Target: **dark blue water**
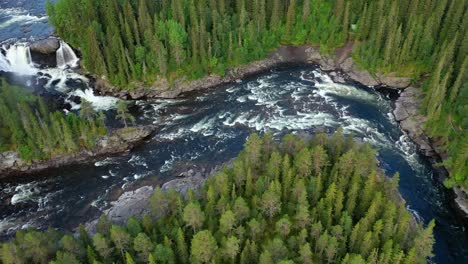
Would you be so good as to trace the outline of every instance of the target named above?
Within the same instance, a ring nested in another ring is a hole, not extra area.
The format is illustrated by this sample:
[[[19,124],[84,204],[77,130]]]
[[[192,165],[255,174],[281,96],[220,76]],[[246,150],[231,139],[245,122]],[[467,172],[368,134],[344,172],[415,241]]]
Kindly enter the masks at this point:
[[[30,38],[32,37],[37,38],[49,36],[54,31],[48,23],[45,10],[45,6],[46,0],[0,0],[0,42],[11,38],[15,38],[19,39],[24,38]],[[49,1],[54,3],[56,0]]]
[[[278,139],[286,133],[314,133],[318,131],[334,132],[340,126],[348,134],[353,132],[358,140],[370,142],[378,151],[382,167],[389,176],[400,171],[400,190],[415,218],[426,223],[436,218],[434,261],[438,263],[468,263],[468,245],[462,225],[455,217],[456,213],[449,208],[450,201],[443,189],[435,183],[433,172],[427,161],[418,154],[414,145],[401,131],[391,115],[392,103],[388,98],[368,88],[333,83],[327,74],[312,66],[304,66],[276,70],[245,80],[239,84],[224,86],[208,91],[188,94],[173,100],[136,101],[132,110],[140,124],[156,124],[159,128],[155,136],[143,145],[127,154],[114,157],[103,158],[97,162],[78,166],[70,166],[25,177],[0,180],[0,233],[5,235],[25,226],[44,228],[50,225],[59,228],[69,229],[96,216],[120,191],[147,184],[160,184],[170,179],[181,170],[194,166],[211,167],[229,160],[238,154],[250,133],[272,131]],[[4,8],[20,8],[38,16],[43,14],[43,1],[10,1],[0,0],[1,13],[9,13]],[[15,36],[21,34],[22,22],[16,22],[3,27],[0,19],[0,38]],[[39,30],[29,33],[36,36],[47,35],[51,29],[44,20],[26,26]],[[92,97],[95,105],[108,109],[115,101],[108,98]],[[73,93],[84,95],[80,90]],[[113,110],[109,110],[110,117]]]

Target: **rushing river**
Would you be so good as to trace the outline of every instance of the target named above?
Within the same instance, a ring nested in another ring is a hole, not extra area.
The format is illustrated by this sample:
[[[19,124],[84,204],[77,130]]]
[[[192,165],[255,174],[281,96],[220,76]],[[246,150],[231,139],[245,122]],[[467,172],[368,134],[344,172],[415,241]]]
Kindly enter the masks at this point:
[[[142,101],[136,101],[132,110],[139,124],[154,124],[158,126],[158,132],[144,144],[128,154],[105,158],[93,163],[65,167],[19,178],[0,179],[0,236],[6,237],[17,229],[29,226],[44,228],[50,226],[68,229],[97,216],[120,191],[147,184],[160,184],[173,178],[179,170],[193,166],[209,168],[230,160],[238,154],[250,133],[271,131],[278,138],[287,133],[313,133],[320,131],[331,133],[341,126],[347,134],[353,132],[358,140],[370,142],[377,150],[381,166],[389,177],[398,171],[401,175],[400,190],[415,218],[426,223],[435,218],[437,224],[435,230],[435,263],[468,263],[468,245],[463,227],[450,207],[450,199],[434,179],[433,171],[427,161],[417,153],[416,147],[400,130],[392,115],[392,100],[370,88],[334,83],[328,75],[314,66],[296,66],[274,70],[245,80],[240,83],[220,87],[206,91],[187,94],[179,98]],[[41,17],[44,1],[16,1],[0,0],[0,39],[48,35],[51,31],[46,18]],[[67,70],[52,69],[62,78],[74,78],[85,82],[82,88],[71,87],[62,81],[59,87],[54,86],[47,88],[86,98],[92,102],[96,109],[106,109],[111,117],[116,99],[96,96],[87,88],[85,79]]]

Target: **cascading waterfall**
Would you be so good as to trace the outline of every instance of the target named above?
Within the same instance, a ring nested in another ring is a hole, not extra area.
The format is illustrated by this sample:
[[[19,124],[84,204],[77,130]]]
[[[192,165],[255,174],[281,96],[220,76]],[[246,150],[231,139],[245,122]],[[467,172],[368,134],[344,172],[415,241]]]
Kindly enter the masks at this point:
[[[23,75],[34,75],[37,71],[33,64],[30,49],[26,44],[16,44],[11,46],[5,50],[5,55],[2,53],[0,53],[0,71],[11,72]]]
[[[62,68],[66,68],[67,66],[72,67],[76,67],[79,60],[73,50],[66,42],[60,41],[60,48],[57,50],[56,55],[57,63],[57,67]]]

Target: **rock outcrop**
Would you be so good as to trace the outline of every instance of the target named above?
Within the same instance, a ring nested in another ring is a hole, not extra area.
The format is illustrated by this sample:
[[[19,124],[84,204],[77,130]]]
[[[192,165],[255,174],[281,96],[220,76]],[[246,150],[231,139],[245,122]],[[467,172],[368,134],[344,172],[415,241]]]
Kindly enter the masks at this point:
[[[151,135],[154,130],[154,128],[150,126],[138,127],[119,129],[112,132],[98,140],[94,150],[83,150],[73,154],[53,157],[47,160],[27,162],[23,160],[19,157],[18,153],[11,151],[0,153],[0,177],[15,175],[27,174],[42,171],[51,168],[56,168],[61,166],[75,164],[92,160],[105,155],[111,155],[127,151],[135,146]]]
[[[457,208],[461,214],[466,225],[468,226],[468,190],[464,188],[458,187],[454,187],[454,192],[456,196],[455,200],[455,204]]]
[[[400,124],[402,130],[406,132],[411,139],[418,145],[422,153],[426,156],[431,157],[437,154],[429,138],[425,134],[424,129],[424,125],[427,120],[420,112],[421,100],[423,98],[423,94],[419,88],[409,87],[402,92],[395,104],[394,114],[395,118]]]
[[[60,45],[59,39],[55,38],[48,38],[46,39],[41,40],[31,43],[29,47],[30,47],[31,52],[34,52],[46,55],[56,54],[54,53],[59,49]]]

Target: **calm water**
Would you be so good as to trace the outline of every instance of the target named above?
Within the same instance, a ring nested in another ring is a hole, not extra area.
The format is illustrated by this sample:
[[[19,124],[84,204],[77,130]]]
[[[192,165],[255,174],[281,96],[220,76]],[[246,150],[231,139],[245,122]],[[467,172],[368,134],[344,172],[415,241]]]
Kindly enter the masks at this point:
[[[246,80],[238,84],[224,86],[213,90],[190,94],[171,100],[136,101],[132,109],[140,124],[158,124],[158,132],[145,144],[128,154],[106,158],[94,163],[66,167],[27,177],[0,180],[0,232],[4,237],[20,227],[30,226],[44,228],[50,225],[59,228],[69,229],[99,214],[99,210],[106,207],[110,199],[115,199],[116,190],[126,190],[136,185],[151,184],[160,184],[172,178],[177,170],[192,166],[212,167],[236,156],[250,133],[272,131],[278,139],[285,133],[314,133],[318,131],[334,132],[341,125],[346,133],[354,132],[358,140],[367,141],[377,148],[382,166],[389,176],[399,171],[401,175],[400,190],[414,216],[425,223],[435,218],[437,222],[435,233],[436,242],[435,250],[435,263],[466,263],[468,259],[468,245],[462,225],[455,217],[444,191],[433,182],[434,175],[426,160],[417,153],[414,145],[399,129],[391,114],[392,102],[384,96],[368,88],[334,83],[327,74],[312,66],[278,69]],[[12,1],[0,0],[0,39],[49,35],[51,31],[46,18],[41,17],[44,13],[43,5],[45,1]],[[111,117],[116,99],[97,97],[85,91],[69,88],[60,92],[82,96],[93,100],[96,108],[107,110]],[[38,17],[32,21],[25,19],[25,15]],[[25,27],[32,29],[25,34]]]

